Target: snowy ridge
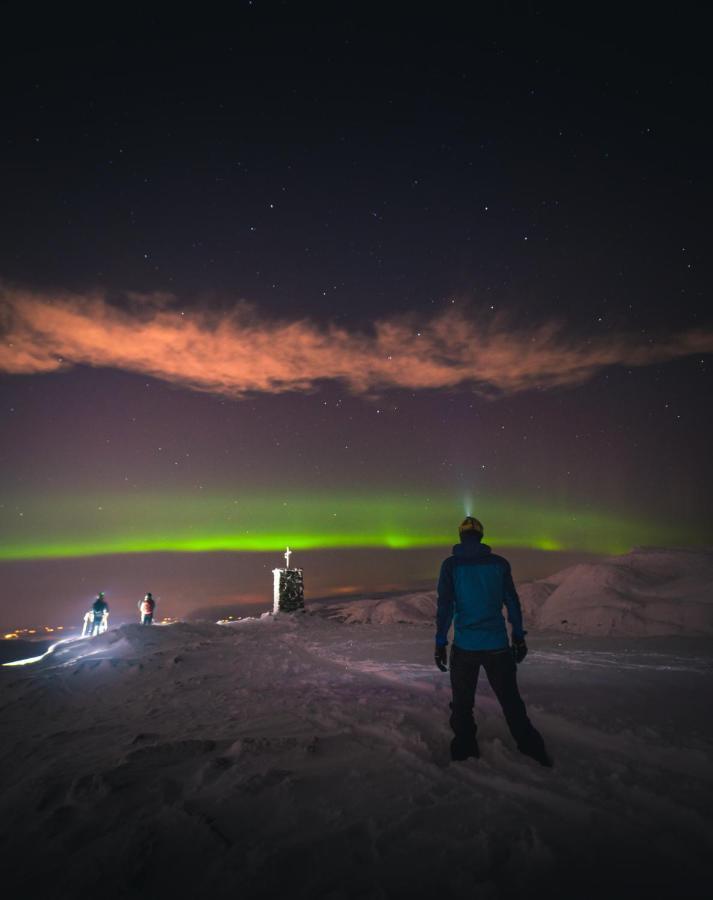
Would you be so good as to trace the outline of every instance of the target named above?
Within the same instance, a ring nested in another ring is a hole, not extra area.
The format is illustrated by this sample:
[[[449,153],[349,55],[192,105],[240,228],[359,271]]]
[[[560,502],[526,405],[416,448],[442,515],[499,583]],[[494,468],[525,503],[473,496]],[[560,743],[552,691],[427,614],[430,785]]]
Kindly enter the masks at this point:
[[[433,626],[436,607],[436,596],[434,592],[416,592],[385,598],[361,598],[322,605],[319,610],[323,615],[350,624],[426,624]]]
[[[628,554],[607,559],[597,563],[572,566],[553,576],[521,586],[519,591],[526,620],[534,628],[593,635],[650,636],[668,635],[713,636],[713,550],[636,548]]]
[[[713,636],[713,550],[635,548],[630,553],[593,563],[575,565],[547,578],[518,585],[527,630],[555,631],[586,635],[647,637],[664,635]],[[363,598],[332,603],[321,607],[322,614],[349,623],[395,624],[402,623],[433,625],[436,606],[436,592],[419,592],[383,599]]]

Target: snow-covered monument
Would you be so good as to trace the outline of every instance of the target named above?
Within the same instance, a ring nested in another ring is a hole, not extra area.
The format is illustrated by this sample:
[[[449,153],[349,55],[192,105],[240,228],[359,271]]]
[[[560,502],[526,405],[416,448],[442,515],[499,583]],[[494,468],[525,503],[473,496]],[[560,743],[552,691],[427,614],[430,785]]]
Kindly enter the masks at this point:
[[[273,569],[274,586],[273,599],[274,597],[273,613],[284,612],[293,612],[304,609],[304,593],[303,570],[299,568],[291,568],[289,562],[292,552],[288,546],[285,553],[286,567]]]

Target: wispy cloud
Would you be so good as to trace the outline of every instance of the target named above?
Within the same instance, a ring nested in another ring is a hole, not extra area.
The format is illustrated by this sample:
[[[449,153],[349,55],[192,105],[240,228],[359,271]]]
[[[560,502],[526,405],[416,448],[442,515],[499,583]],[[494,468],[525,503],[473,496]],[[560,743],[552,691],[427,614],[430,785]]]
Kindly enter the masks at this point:
[[[9,373],[44,373],[79,364],[141,373],[194,389],[232,396],[254,391],[275,393],[309,389],[322,380],[340,380],[357,393],[389,388],[426,389],[469,385],[484,393],[512,393],[530,389],[581,384],[606,366],[644,366],[695,354],[713,352],[713,330],[686,331],[651,342],[625,334],[609,334],[586,340],[574,338],[555,322],[527,329],[496,320],[486,324],[457,312],[444,313],[426,321],[405,317],[377,320],[369,332],[351,331],[335,325],[323,327],[307,319],[273,320],[260,317],[251,307],[241,304],[228,313],[193,309],[184,314],[165,296],[134,297],[120,309],[99,295],[46,295],[5,288],[0,291],[0,370]]]

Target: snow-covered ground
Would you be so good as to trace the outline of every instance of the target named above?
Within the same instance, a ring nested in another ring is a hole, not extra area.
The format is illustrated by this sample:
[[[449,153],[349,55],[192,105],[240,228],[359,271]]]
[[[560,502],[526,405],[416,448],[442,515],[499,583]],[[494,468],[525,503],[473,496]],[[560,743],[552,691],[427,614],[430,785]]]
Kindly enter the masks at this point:
[[[314,614],[247,619],[225,626],[189,623],[149,628],[126,624],[99,637],[68,642],[38,664],[0,669],[2,885],[9,892],[56,898],[270,897],[311,898],[486,898],[547,896],[557,898],[708,897],[713,846],[713,724],[710,714],[713,650],[710,639],[597,639],[572,635],[535,636],[518,678],[532,717],[549,744],[556,766],[548,771],[516,752],[496,702],[483,681],[477,699],[481,760],[451,764],[448,751],[449,680],[432,666],[432,629],[408,624],[348,624],[328,617],[335,611],[318,607]]]

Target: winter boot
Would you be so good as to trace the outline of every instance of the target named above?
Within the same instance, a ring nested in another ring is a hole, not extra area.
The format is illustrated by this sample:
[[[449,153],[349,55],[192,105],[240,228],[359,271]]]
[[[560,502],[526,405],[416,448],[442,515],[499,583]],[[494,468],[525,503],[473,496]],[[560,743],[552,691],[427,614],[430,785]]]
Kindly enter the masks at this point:
[[[451,742],[450,748],[452,761],[464,761],[471,757],[476,759],[480,758],[479,745],[474,735],[471,739],[464,739],[460,737],[454,737]]]
[[[541,765],[549,768],[553,767],[553,761],[547,751],[541,736],[538,731],[533,731],[527,740],[518,745],[518,750],[523,754],[530,757],[535,760]]]
[[[454,709],[454,703],[450,704],[451,711],[450,724],[455,735],[450,744],[451,756],[452,761],[464,761],[471,757],[477,759],[480,755],[476,735],[477,730],[472,714],[472,710],[463,711],[459,713]]]

